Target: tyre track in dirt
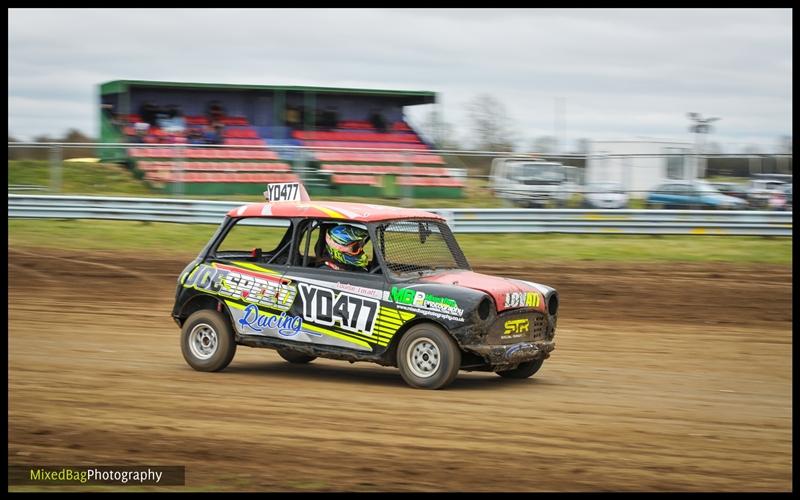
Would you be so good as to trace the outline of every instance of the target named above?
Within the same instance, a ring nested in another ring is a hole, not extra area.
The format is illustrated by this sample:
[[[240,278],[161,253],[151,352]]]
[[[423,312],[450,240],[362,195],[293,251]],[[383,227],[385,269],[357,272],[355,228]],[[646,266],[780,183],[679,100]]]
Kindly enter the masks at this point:
[[[39,249],[9,249],[9,462],[186,464],[188,489],[271,490],[285,491],[380,490],[572,491],[605,490],[724,490],[781,491],[791,489],[791,269],[779,266],[671,264],[667,265],[579,263],[520,266],[476,266],[478,271],[530,279],[556,286],[562,299],[556,350],[539,373],[530,380],[509,381],[488,373],[461,373],[448,391],[419,391],[406,387],[395,368],[321,360],[302,367],[286,364],[272,351],[240,347],[231,366],[219,374],[198,373],[187,367],[180,354],[177,327],[169,317],[177,276],[192,256],[166,256],[150,259],[133,254],[63,252]],[[126,272],[95,265],[111,259]],[[686,291],[698,297],[687,311]]]

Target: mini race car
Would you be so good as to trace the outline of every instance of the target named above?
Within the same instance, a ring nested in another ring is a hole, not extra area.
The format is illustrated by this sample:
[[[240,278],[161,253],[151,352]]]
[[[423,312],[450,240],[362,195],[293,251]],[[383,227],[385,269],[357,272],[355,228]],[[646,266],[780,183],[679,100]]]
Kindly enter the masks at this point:
[[[399,368],[401,376],[411,387],[433,389],[445,387],[455,379],[459,371],[492,371],[507,378],[526,378],[535,374],[553,349],[559,302],[557,290],[534,282],[490,276],[473,272],[443,217],[426,211],[376,205],[310,200],[301,183],[268,185],[267,202],[245,205],[230,211],[206,246],[179,276],[172,317],[181,328],[181,349],[187,364],[199,371],[221,371],[232,361],[238,345],[273,348],[289,363],[307,363],[319,357],[351,361],[366,361]],[[330,235],[343,232],[364,235],[358,251],[366,255],[359,269],[330,267]]]

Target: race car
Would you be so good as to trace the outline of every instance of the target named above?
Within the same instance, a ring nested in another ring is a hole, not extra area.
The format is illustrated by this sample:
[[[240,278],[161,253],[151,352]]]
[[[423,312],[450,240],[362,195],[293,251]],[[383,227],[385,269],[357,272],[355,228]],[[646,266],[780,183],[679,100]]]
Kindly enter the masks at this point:
[[[437,389],[450,385],[460,371],[492,371],[505,378],[528,378],[538,371],[553,349],[559,302],[558,291],[544,284],[474,273],[443,217],[432,212],[379,205],[310,200],[301,183],[268,185],[267,202],[246,205],[230,210],[207,245],[179,276],[172,316],[181,329],[180,344],[185,361],[198,371],[219,371],[231,362],[238,346],[273,348],[289,363],[309,363],[318,357],[396,366],[405,382],[414,388]]]

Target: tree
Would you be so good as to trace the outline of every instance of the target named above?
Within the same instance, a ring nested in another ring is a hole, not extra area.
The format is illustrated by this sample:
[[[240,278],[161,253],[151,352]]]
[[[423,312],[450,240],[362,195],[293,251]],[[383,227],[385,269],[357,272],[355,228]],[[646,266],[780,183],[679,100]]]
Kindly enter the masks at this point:
[[[513,151],[515,142],[512,131],[512,122],[508,115],[504,106],[500,101],[488,94],[479,94],[468,105],[468,115],[471,121],[471,128],[473,135],[473,146],[477,149],[481,150],[507,152]]]
[[[590,150],[591,142],[588,138],[578,138],[575,143],[575,154],[588,154]]]
[[[73,128],[68,130],[64,137],[59,142],[74,143],[84,143],[97,142],[92,138],[85,135],[78,130]]]
[[[752,155],[756,155],[761,154],[761,150],[757,145],[753,144],[749,144],[744,147],[742,151],[745,154]]]
[[[792,136],[788,135],[784,135],[779,138],[779,154],[792,154]]]
[[[437,115],[435,111],[431,111],[426,116],[421,126],[424,134],[427,138],[436,142],[437,149],[446,149],[455,150],[462,149],[461,145],[456,137],[453,125],[443,120],[437,119]]]
[[[557,144],[557,139],[553,136],[541,136],[533,140],[532,144],[532,148],[535,153],[546,154],[552,154],[556,152]]]
[[[718,155],[723,153],[722,146],[717,142],[709,142],[704,145],[703,150],[704,154],[714,155]]]

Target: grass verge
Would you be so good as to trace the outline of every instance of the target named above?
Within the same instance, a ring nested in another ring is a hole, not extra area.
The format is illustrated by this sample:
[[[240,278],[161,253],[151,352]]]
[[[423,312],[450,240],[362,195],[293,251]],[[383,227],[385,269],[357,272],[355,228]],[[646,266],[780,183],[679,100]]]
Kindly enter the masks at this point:
[[[515,263],[538,261],[624,261],[647,262],[723,262],[792,265],[792,238],[778,238],[723,236],[640,236],[618,235],[500,234],[496,235],[460,234],[457,239],[470,262]],[[75,250],[101,250],[138,251],[162,254],[197,254],[216,230],[216,225],[79,220],[25,220],[9,219],[8,246],[33,247],[50,247]],[[263,246],[266,241],[277,241],[277,237],[270,237],[266,235],[259,243]]]

